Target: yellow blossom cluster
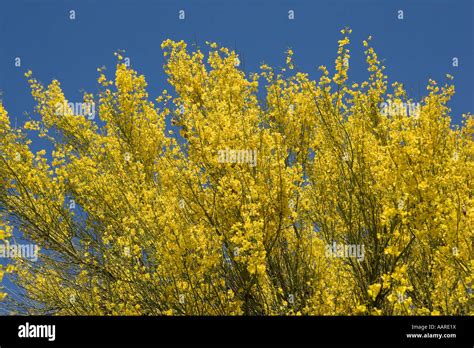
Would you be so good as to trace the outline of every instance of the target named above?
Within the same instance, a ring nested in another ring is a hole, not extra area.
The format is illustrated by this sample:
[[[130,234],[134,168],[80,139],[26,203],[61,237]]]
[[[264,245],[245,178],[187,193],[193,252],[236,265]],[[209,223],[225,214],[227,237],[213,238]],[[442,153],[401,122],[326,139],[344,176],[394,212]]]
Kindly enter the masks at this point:
[[[93,315],[472,315],[474,198],[473,193],[474,117],[464,114],[462,126],[452,126],[447,104],[454,92],[453,84],[439,86],[431,80],[416,117],[406,112],[383,114],[381,103],[412,104],[400,83],[389,84],[374,49],[364,40],[369,79],[358,84],[349,80],[349,29],[343,29],[333,74],[324,66],[317,82],[295,68],[292,49],[287,51],[288,70],[277,71],[264,64],[258,73],[245,75],[236,52],[209,42],[207,52],[189,49],[186,43],[166,40],[162,45],[166,62],[164,68],[174,92],[163,91],[154,102],[149,99],[145,77],[126,65],[120,53],[113,78],[99,68],[99,95],[85,94],[84,102],[97,101],[99,123],[69,109],[59,114],[55,105],[68,105],[58,80],[45,86],[27,73],[39,118],[28,120],[19,130],[12,127],[6,111],[0,102],[0,242],[13,239],[14,229],[42,248],[38,262],[16,258],[10,267],[0,268],[0,280],[7,275],[24,289],[28,302],[21,303],[0,287],[1,305],[13,312],[32,314]],[[51,142],[53,151],[33,151],[29,134],[36,133]],[[329,245],[355,246],[364,253],[355,257],[327,252]],[[232,154],[222,160],[221,151]]]

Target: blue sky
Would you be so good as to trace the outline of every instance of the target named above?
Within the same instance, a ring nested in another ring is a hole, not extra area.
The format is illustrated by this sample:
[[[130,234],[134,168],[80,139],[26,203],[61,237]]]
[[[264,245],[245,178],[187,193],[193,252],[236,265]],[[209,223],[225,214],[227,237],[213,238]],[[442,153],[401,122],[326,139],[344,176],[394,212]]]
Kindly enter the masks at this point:
[[[286,50],[291,47],[295,53],[294,59],[299,69],[309,73],[314,78],[319,77],[318,66],[327,65],[332,70],[341,29],[347,26],[352,28],[350,79],[359,82],[367,76],[361,41],[371,35],[380,59],[384,59],[390,81],[401,81],[415,100],[424,94],[426,84],[429,77],[444,83],[447,72],[455,77],[456,94],[451,102],[453,123],[460,123],[462,113],[474,112],[474,87],[473,0],[325,0],[321,1],[295,0],[187,0],[0,0],[0,89],[3,101],[13,121],[17,118],[18,126],[26,119],[23,113],[33,114],[33,103],[24,73],[31,68],[35,77],[46,84],[55,78],[60,80],[67,98],[73,102],[82,100],[82,91],[97,92],[97,67],[106,66],[111,75],[116,61],[113,53],[118,50],[127,50],[125,56],[130,57],[132,67],[145,75],[149,84],[150,96],[154,99],[162,89],[169,89],[162,67],[164,63],[160,43],[167,38],[194,43],[202,47],[207,40],[238,50],[244,71],[255,72],[263,62],[276,67],[284,65]],[[295,20],[288,20],[288,10],[295,10]],[[453,56],[459,58],[459,67],[452,67]],[[75,10],[76,20],[69,19],[69,10]],[[181,10],[185,11],[185,20],[180,20],[177,14]],[[397,19],[398,10],[403,10],[404,20]],[[21,67],[15,67],[15,57],[21,58]],[[41,144],[34,144],[32,148],[38,150]]]
[[[185,41],[203,46],[206,39],[239,50],[246,72],[256,71],[262,62],[275,66],[284,65],[285,52],[290,46],[295,52],[295,61],[299,68],[317,78],[319,74],[316,69],[320,65],[332,66],[341,29],[349,25],[353,30],[351,48],[352,52],[350,78],[357,81],[366,77],[365,65],[361,41],[369,35],[374,37],[374,46],[387,67],[386,71],[390,80],[403,82],[412,96],[416,98],[423,94],[428,77],[443,83],[446,73],[453,74],[457,92],[452,102],[453,121],[459,124],[461,113],[474,111],[473,0],[338,0],[313,1],[295,0],[240,0],[193,0],[189,1],[159,0],[1,0],[0,5],[0,89],[3,93],[3,100],[11,116],[18,118],[18,125],[24,120],[23,112],[32,113],[33,102],[23,73],[30,68],[41,82],[47,83],[54,78],[60,79],[68,100],[81,101],[82,91],[97,92],[97,67],[105,65],[112,74],[115,62],[114,51],[122,48],[131,59],[132,67],[145,75],[149,83],[150,96],[154,97],[167,85],[160,43],[167,38]],[[459,68],[452,67],[452,57],[459,57]],[[186,20],[180,20],[177,13],[181,9],[185,11]],[[295,10],[295,20],[288,20],[289,9]],[[76,11],[76,20],[69,20],[69,10]],[[404,10],[404,20],[397,19],[397,10]],[[14,67],[15,57],[20,57],[22,67]]]

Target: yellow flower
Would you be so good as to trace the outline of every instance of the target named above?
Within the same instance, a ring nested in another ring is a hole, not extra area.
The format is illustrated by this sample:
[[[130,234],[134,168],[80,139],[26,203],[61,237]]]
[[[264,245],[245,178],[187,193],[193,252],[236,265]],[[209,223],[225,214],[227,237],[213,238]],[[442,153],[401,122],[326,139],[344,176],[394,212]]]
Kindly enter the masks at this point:
[[[368,293],[372,300],[375,300],[379,293],[381,288],[381,284],[377,283],[370,285],[368,289]]]

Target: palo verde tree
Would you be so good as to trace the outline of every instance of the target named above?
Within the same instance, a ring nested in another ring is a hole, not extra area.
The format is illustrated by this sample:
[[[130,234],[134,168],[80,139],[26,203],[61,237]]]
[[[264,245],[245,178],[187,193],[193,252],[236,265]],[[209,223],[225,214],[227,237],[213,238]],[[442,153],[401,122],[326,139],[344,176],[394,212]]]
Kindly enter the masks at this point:
[[[7,275],[21,291],[3,291],[1,306],[3,313],[86,315],[472,315],[474,193],[473,188],[474,118],[464,114],[462,126],[452,126],[448,102],[455,91],[451,81],[440,87],[430,79],[426,96],[415,105],[399,82],[389,85],[373,47],[365,40],[368,79],[360,84],[348,81],[350,29],[344,29],[332,75],[324,66],[317,82],[295,68],[291,49],[287,53],[286,67],[278,72],[264,64],[256,74],[244,74],[236,53],[210,42],[208,53],[188,49],[186,43],[167,40],[162,45],[166,59],[165,70],[174,93],[164,91],[155,101],[148,97],[145,78],[125,64],[120,54],[113,79],[99,69],[99,95],[85,94],[83,103],[97,106],[99,123],[71,108],[57,80],[45,87],[27,72],[38,116],[18,128],[12,127],[6,110],[0,103],[0,240],[11,247],[19,234],[41,247],[37,262],[16,256],[0,272],[0,278]],[[34,132],[51,142],[54,151],[33,151],[29,135]]]

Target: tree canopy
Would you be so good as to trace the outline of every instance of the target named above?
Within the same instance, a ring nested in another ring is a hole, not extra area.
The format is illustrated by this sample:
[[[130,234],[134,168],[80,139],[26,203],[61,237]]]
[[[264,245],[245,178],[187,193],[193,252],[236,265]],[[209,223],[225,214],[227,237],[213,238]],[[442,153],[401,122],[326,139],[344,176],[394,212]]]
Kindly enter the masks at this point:
[[[400,83],[389,84],[381,64],[369,40],[364,42],[368,70],[366,82],[349,82],[349,29],[344,29],[332,75],[323,65],[317,81],[297,69],[291,49],[286,52],[286,66],[278,71],[264,64],[256,74],[243,73],[237,53],[209,42],[205,53],[182,42],[164,41],[162,46],[166,60],[164,68],[174,92],[163,91],[154,101],[148,96],[146,78],[127,65],[119,53],[114,77],[99,69],[100,94],[84,94],[84,104],[95,106],[99,119],[94,120],[70,107],[57,79],[45,86],[27,73],[38,116],[15,129],[4,107],[0,102],[0,240],[14,246],[18,233],[41,248],[36,262],[18,256],[0,270],[0,279],[7,275],[22,291],[9,293],[4,289],[0,305],[5,313],[76,315],[473,315],[473,192],[474,118],[464,114],[462,126],[452,126],[448,104],[455,90],[450,77],[443,87],[430,79],[425,97],[415,103]],[[34,132],[52,143],[53,152],[33,151],[31,136]]]

